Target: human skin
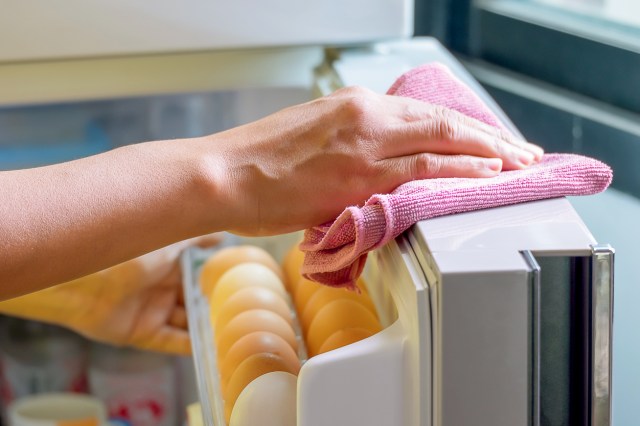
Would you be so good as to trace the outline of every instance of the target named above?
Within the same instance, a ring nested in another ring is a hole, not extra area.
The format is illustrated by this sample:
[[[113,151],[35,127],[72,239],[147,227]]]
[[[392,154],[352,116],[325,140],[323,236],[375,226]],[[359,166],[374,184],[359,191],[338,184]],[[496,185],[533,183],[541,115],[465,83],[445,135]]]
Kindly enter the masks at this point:
[[[179,242],[107,269],[52,287],[0,302],[0,313],[57,325],[69,328],[90,339],[117,346],[130,346],[142,349],[184,355],[190,354],[190,342],[178,258],[183,249],[194,245],[208,247],[217,244],[221,239],[217,233]]]
[[[523,169],[541,158],[543,149],[448,109],[405,98],[379,95],[363,88],[346,88],[332,95],[286,109],[250,124],[205,137],[144,143],[125,147],[75,161],[39,168],[0,172],[0,300],[26,294],[100,271],[177,241],[224,230],[245,235],[270,235],[298,230],[327,222],[349,205],[362,204],[371,194],[388,192],[408,180],[443,177],[493,177],[503,169]]]

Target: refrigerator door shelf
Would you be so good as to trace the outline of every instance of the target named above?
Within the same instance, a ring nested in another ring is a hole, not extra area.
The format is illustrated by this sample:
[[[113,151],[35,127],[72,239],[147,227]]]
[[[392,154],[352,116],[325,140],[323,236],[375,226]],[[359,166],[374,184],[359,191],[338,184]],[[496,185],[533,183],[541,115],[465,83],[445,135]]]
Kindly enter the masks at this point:
[[[343,425],[387,426],[391,424],[423,426],[430,425],[430,387],[431,319],[428,289],[417,262],[406,242],[400,240],[390,244],[373,257],[367,269],[367,290],[375,304],[383,327],[382,331],[361,341],[307,359],[301,332],[296,319],[294,323],[300,351],[298,355],[303,364],[298,377],[297,392],[297,424],[306,426]],[[184,253],[182,261],[184,291],[204,425],[209,426],[225,426],[223,401],[221,397],[216,352],[207,299],[200,290],[198,278],[201,265],[215,251],[192,248]],[[228,238],[226,244],[248,243],[266,247],[279,247],[275,237],[266,245],[264,239]],[[282,241],[288,241],[284,235]]]
[[[390,310],[396,311],[393,322],[381,332],[357,343],[309,359],[300,372],[298,391],[298,425],[311,426],[339,425],[350,426],[362,425],[373,426],[403,425],[422,426],[431,426],[431,314],[428,288],[417,261],[406,241],[397,239],[371,255],[366,272],[369,294],[373,297],[381,319],[388,318]],[[391,304],[393,309],[386,309]]]

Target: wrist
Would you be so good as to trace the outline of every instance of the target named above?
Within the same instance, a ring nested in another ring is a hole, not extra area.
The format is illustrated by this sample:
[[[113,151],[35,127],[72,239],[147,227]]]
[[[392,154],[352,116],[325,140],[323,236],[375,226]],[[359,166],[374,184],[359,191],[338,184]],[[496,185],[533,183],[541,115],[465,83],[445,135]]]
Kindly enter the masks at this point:
[[[238,202],[239,191],[235,189],[234,184],[238,182],[232,169],[233,160],[230,153],[223,149],[225,147],[224,134],[216,134],[194,139],[195,148],[190,154],[190,168],[194,171],[192,188],[194,192],[190,199],[195,201],[196,222],[200,224],[201,228],[199,234],[234,230],[239,219]]]

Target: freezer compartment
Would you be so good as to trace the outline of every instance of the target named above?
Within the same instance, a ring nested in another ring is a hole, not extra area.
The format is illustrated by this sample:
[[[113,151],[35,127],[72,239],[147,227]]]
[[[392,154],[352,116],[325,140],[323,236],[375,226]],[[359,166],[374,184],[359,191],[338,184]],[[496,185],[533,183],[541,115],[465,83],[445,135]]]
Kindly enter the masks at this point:
[[[398,247],[391,248],[391,253],[372,256],[365,273],[366,291],[373,301],[382,329],[370,337],[308,358],[298,313],[295,320],[301,366],[297,381],[297,425],[316,426],[329,424],[348,425],[430,424],[421,420],[427,415],[429,407],[419,401],[428,400],[429,379],[430,353],[428,301],[424,283],[416,269],[407,269],[405,258],[411,256],[406,245],[400,251]],[[200,289],[199,274],[203,262],[216,252],[194,248],[186,252],[183,258],[185,296],[204,423],[210,426],[226,425],[212,326],[210,322],[209,301]],[[277,238],[239,240],[232,237],[226,244],[252,243],[269,249],[277,258],[283,254],[281,239]]]

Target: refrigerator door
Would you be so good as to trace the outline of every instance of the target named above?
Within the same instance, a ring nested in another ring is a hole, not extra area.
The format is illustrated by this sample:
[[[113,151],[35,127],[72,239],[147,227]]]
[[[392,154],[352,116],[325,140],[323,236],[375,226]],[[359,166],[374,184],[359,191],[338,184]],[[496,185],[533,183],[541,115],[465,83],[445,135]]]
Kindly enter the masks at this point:
[[[438,218],[418,223],[406,234],[429,282],[433,304],[433,425],[473,424],[478,425],[512,424],[541,425],[611,425],[611,343],[613,276],[613,248],[597,244],[566,199],[553,199]]]
[[[430,327],[431,342],[422,344],[423,348],[431,347],[431,352],[421,353],[418,371],[429,378],[430,385],[422,388],[417,399],[426,408],[414,424],[431,424],[435,426],[476,425],[609,425],[611,417],[611,344],[613,269],[613,248],[597,245],[592,235],[566,199],[560,198],[442,217],[420,222],[397,240],[410,247],[421,268],[428,291],[429,308],[417,315]],[[316,74],[316,91],[323,95],[344,86],[359,85],[384,93],[400,74],[420,64],[437,61],[446,65],[481,98],[515,133],[519,133],[497,105],[452,55],[434,40],[426,39],[374,45],[366,49],[332,50]],[[392,245],[375,253],[376,262],[381,264],[396,256]]]

